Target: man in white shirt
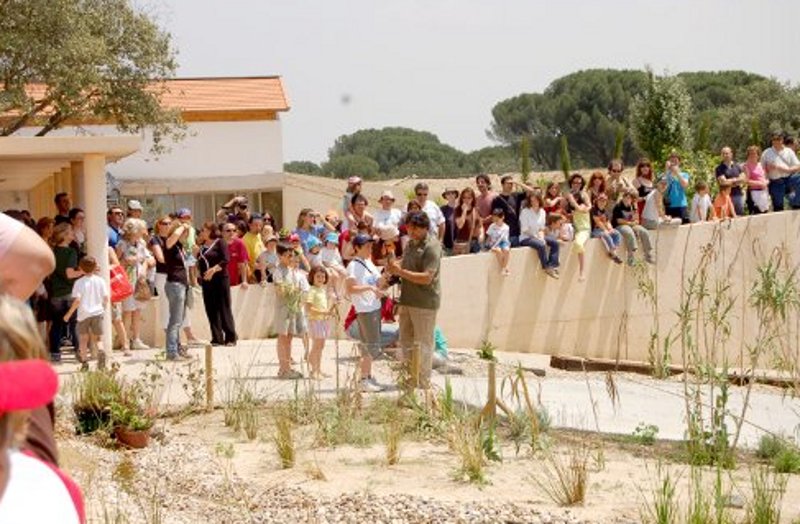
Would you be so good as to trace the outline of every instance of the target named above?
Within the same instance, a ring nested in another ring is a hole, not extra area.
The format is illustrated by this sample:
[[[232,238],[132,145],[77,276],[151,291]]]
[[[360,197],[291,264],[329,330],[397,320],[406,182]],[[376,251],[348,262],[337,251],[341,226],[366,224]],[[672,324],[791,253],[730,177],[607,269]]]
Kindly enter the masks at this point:
[[[389,225],[399,227],[402,216],[400,209],[393,207],[395,200],[392,191],[386,190],[381,195],[379,202],[382,207],[373,213],[374,223],[374,227],[385,225]]]
[[[760,161],[764,168],[769,184],[768,188],[774,211],[782,211],[784,208],[784,201],[788,191],[788,182],[790,175],[800,170],[800,162],[794,152],[789,148],[785,147],[783,136],[779,133],[773,133],[771,140],[772,146],[763,152]]]
[[[445,219],[439,207],[435,202],[428,200],[429,187],[425,182],[420,182],[414,187],[416,199],[423,211],[430,218],[430,226],[429,230],[430,234],[438,238],[440,242],[443,240],[445,231]]]

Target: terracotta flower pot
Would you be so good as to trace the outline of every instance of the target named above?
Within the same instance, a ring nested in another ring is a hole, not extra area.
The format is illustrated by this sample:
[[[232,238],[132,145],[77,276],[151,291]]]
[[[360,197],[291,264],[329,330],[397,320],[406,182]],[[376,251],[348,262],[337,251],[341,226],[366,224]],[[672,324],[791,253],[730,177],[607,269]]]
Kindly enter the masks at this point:
[[[117,427],[115,430],[115,436],[119,443],[131,449],[141,449],[148,446],[150,438],[150,430],[131,430],[127,428]]]

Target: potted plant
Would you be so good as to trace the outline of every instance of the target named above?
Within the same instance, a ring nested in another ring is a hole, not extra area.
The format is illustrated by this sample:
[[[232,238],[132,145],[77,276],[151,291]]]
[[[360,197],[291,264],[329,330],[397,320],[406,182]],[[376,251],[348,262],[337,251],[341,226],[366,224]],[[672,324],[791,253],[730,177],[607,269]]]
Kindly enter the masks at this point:
[[[114,428],[114,436],[121,444],[134,449],[140,449],[145,447],[149,444],[150,436],[150,430],[154,423],[153,417],[147,414],[135,397],[128,396],[113,404],[110,409],[111,421]]]

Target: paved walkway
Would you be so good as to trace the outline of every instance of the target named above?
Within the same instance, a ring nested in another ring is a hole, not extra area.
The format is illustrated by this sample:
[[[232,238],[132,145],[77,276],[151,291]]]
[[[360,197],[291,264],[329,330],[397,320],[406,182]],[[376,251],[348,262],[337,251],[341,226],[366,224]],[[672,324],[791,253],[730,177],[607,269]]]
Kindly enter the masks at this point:
[[[618,373],[614,375],[618,401],[614,403],[609,395],[604,372],[584,373],[556,370],[549,367],[549,356],[511,353],[498,353],[500,363],[511,365],[521,364],[523,368],[545,370],[546,377],[537,377],[528,371],[526,378],[534,401],[538,398],[550,414],[553,426],[630,435],[639,423],[655,424],[659,429],[658,438],[681,439],[685,432],[683,386],[677,379],[657,380],[641,375]],[[305,391],[311,381],[287,381],[277,379],[276,339],[241,342],[237,347],[214,347],[213,356],[216,402],[220,403],[229,395],[234,379],[250,380],[259,397],[267,399],[290,398]],[[127,377],[136,378],[145,373],[158,375],[163,385],[161,393],[162,404],[177,406],[187,404],[192,393],[203,394],[205,381],[198,373],[204,366],[204,348],[192,349],[198,360],[178,363],[166,363],[158,350],[135,351],[133,357],[124,357],[115,351],[113,360],[119,362],[121,371]],[[753,447],[764,430],[800,437],[800,399],[792,398],[782,390],[764,386],[754,386],[740,441]],[[474,361],[475,350],[451,350],[451,357],[455,365],[462,364],[469,369],[466,376],[449,376],[455,399],[474,406],[486,404],[488,379],[482,372],[482,363]],[[315,384],[322,395],[333,395],[336,390],[336,351],[334,342],[329,342],[323,353],[323,370],[333,376]],[[352,376],[357,362],[352,342],[339,343],[339,374],[341,387]],[[735,415],[741,412],[745,388],[731,386],[729,408]],[[375,375],[380,383],[391,384],[394,379],[385,361],[375,364]],[[57,368],[65,383],[76,375],[78,366],[68,359]],[[299,362],[302,355],[302,344],[299,340],[294,343],[293,357]],[[434,384],[443,389],[447,377],[434,373]],[[513,407],[507,387],[505,393],[506,403]],[[503,377],[498,373],[498,389]]]

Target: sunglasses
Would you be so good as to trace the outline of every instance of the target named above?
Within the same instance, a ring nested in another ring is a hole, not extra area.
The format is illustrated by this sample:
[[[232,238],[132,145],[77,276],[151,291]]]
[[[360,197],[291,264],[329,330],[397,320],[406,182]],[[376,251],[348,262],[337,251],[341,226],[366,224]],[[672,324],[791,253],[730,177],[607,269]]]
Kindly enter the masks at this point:
[[[171,225],[171,221],[161,221],[159,224],[163,226],[167,226]]]
[[[222,231],[225,233],[233,233],[237,230],[233,228],[227,228]]]
[[[623,170],[613,169],[612,168],[611,173],[621,173],[622,171]]]
[[[121,211],[115,211],[111,213],[114,215],[123,215],[125,214]]]

